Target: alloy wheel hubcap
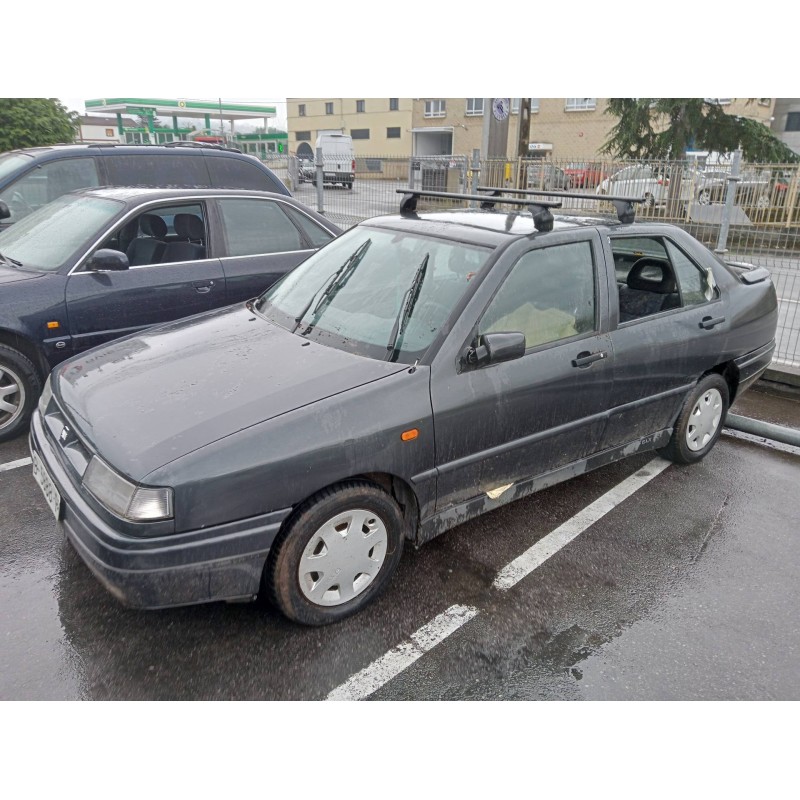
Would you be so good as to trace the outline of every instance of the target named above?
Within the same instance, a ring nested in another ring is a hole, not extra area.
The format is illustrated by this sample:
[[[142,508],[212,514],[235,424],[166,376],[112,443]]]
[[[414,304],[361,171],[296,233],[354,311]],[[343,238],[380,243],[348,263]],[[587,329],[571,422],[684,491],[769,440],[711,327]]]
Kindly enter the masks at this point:
[[[709,389],[696,402],[690,415],[686,436],[686,442],[689,449],[695,452],[702,450],[713,437],[720,423],[722,414],[722,397],[717,389]]]
[[[310,539],[301,557],[298,572],[300,587],[304,596],[314,604],[322,606],[336,606],[348,602],[363,592],[373,581],[380,571],[386,556],[388,540],[386,525],[374,512],[363,509],[352,509],[336,515],[321,526]]]
[[[25,391],[21,380],[9,367],[0,366],[0,427],[4,427],[12,422],[21,412],[25,402]]]

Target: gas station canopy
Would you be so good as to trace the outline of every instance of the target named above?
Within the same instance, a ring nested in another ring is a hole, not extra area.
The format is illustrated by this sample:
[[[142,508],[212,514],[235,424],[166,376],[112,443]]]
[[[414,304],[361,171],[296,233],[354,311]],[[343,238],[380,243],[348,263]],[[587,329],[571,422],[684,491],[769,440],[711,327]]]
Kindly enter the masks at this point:
[[[202,101],[177,99],[129,98],[89,99],[85,102],[86,112],[106,112],[144,116],[169,116],[205,119],[209,128],[212,117],[215,121],[222,119],[232,122],[238,120],[271,118],[276,116],[275,106],[263,106],[225,101]]]

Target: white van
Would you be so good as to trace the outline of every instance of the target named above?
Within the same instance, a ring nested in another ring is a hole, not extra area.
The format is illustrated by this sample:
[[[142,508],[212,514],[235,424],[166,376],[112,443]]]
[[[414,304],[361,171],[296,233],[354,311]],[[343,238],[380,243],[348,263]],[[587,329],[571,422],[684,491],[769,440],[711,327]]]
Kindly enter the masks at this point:
[[[316,142],[316,148],[322,148],[323,168],[323,183],[342,184],[352,190],[355,177],[355,158],[351,136],[335,131],[327,132],[323,131],[318,136]]]

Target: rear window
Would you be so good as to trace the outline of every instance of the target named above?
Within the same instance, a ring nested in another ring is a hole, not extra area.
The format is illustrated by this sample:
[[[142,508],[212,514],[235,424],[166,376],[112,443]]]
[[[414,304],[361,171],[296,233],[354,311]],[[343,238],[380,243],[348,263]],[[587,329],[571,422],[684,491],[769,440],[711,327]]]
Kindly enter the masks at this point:
[[[206,158],[213,188],[226,188],[265,191],[287,194],[286,190],[280,182],[258,163],[239,158],[214,155]]]

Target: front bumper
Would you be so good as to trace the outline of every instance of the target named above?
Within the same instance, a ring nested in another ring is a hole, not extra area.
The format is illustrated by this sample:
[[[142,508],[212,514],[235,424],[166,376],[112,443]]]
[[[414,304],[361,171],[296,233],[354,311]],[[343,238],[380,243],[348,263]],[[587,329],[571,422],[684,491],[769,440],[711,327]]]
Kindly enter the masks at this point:
[[[262,571],[270,548],[284,520],[292,510],[286,509],[230,523],[192,531],[151,538],[134,537],[114,530],[89,506],[70,478],[53,442],[45,434],[40,416],[37,411],[33,416],[29,438],[30,451],[39,456],[62,498],[58,522],[67,537],[90,569],[106,588],[125,605],[135,608],[150,609],[223,600],[254,599],[259,590]]]

